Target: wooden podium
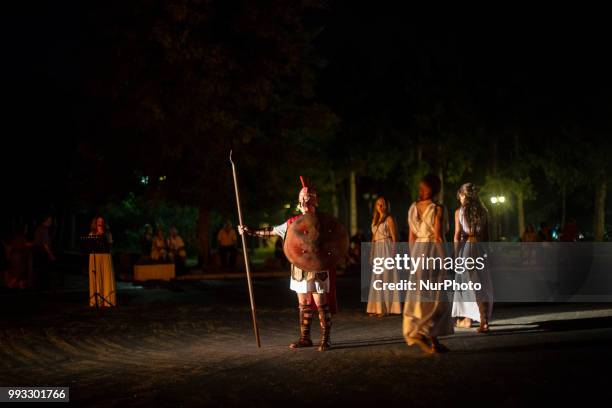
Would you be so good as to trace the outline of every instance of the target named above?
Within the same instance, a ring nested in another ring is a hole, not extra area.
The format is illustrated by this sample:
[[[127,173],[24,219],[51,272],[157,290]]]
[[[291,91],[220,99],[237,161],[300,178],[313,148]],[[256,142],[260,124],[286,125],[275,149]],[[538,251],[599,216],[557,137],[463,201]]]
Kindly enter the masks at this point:
[[[175,268],[175,263],[161,263],[159,264],[138,264],[134,265],[134,269],[133,280],[140,282],[151,280],[161,280],[168,281],[176,277]]]

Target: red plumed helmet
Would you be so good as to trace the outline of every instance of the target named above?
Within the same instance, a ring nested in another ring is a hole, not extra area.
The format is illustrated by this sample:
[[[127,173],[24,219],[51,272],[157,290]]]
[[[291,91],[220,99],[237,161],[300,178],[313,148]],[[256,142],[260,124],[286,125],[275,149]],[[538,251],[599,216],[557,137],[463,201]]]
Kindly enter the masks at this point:
[[[317,206],[318,202],[318,198],[317,194],[316,187],[309,182],[310,181],[301,176],[300,175],[300,180],[302,185],[302,189],[300,190],[299,197],[299,201],[300,205],[305,206],[309,204]]]

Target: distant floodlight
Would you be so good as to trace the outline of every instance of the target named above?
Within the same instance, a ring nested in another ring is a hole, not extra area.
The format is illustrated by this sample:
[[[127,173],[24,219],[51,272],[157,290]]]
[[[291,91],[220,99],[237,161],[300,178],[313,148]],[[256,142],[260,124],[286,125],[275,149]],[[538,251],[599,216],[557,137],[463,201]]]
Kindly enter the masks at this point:
[[[490,200],[492,204],[496,204],[498,202],[498,198],[496,197],[491,197]]]
[[[498,198],[497,196],[497,200],[501,203],[504,203],[506,200],[505,196],[500,196]]]

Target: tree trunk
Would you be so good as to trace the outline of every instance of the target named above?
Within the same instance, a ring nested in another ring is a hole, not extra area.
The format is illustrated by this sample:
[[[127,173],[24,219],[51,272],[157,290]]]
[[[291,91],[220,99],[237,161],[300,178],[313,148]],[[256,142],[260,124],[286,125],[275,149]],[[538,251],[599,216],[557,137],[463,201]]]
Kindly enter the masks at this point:
[[[76,217],[74,213],[71,212],[70,217],[70,250],[75,250],[77,247],[76,243],[77,241],[76,220]]]
[[[563,183],[561,190],[561,228],[562,226],[562,229],[566,222],[566,198],[567,194],[566,183]]]
[[[440,164],[438,167],[438,176],[440,180],[440,191],[438,195],[438,200],[440,204],[444,204],[444,175],[443,166]],[[443,156],[443,147],[441,143],[439,143],[437,148],[438,152],[438,159],[442,158]]]
[[[605,232],[605,202],[607,190],[607,179],[605,175],[596,186],[595,192],[594,215],[594,241],[603,241]]]
[[[489,150],[490,151],[489,158],[489,168],[490,174],[494,176],[497,175],[498,165],[498,147],[497,140],[496,136],[494,136],[490,139],[490,143]]]
[[[497,205],[493,205],[492,208],[492,233],[491,240],[494,241],[498,241],[499,237],[499,214]]]
[[[525,225],[524,202],[524,196],[522,191],[518,191],[520,192],[517,192],[517,199],[518,221],[518,233],[519,237],[522,237],[522,235],[525,230]]]
[[[335,173],[333,170],[330,170],[330,176],[332,187],[332,195],[331,199],[332,211],[334,217],[338,218],[339,214],[339,206],[338,201],[337,186],[336,182]]]
[[[348,179],[341,181],[341,193],[342,214],[342,218],[345,226],[350,226],[350,216],[349,193],[347,185]]]
[[[58,246],[59,251],[61,251],[65,250],[66,246],[65,235],[66,237],[66,211],[65,208],[62,212],[61,218],[59,220],[58,233],[56,238],[56,242]]]
[[[350,184],[349,187],[350,211],[350,235],[352,236],[356,234],[358,229],[357,204],[357,194],[356,175],[355,171],[351,171],[349,180]]]
[[[418,172],[415,172],[413,176],[413,180],[411,188],[411,197],[412,201],[416,201],[418,198],[418,183],[420,179],[425,174],[420,174],[422,169],[423,155],[423,148],[421,143],[418,143],[416,149],[416,161]]]
[[[438,178],[439,176],[441,182],[440,187],[440,191],[438,195],[438,200],[440,204],[443,204],[444,200],[444,173],[442,168],[440,165],[438,172]]]
[[[209,263],[210,248],[209,229],[209,217],[210,215],[209,208],[201,204],[198,211],[197,232],[198,241],[199,245],[199,262],[201,267],[206,267]]]

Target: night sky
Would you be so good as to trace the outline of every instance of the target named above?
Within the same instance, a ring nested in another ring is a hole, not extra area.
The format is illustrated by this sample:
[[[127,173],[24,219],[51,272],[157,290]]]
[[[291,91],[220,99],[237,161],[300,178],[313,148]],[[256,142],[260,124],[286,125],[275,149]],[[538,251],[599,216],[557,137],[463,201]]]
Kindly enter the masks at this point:
[[[314,34],[298,63],[308,67],[313,91],[298,95],[310,105],[324,106],[337,120],[334,130],[321,139],[339,175],[340,184],[345,182],[342,171],[361,159],[368,149],[396,151],[402,156],[411,156],[419,142],[449,144],[467,165],[459,179],[483,184],[491,165],[490,140],[497,140],[501,168],[518,158],[505,154],[513,149],[513,135],[519,134],[530,162],[544,161],[564,129],[580,129],[573,143],[588,144],[591,136],[603,140],[611,130],[611,65],[609,55],[610,26],[572,12],[560,17],[547,12],[492,13],[485,17],[442,16],[388,3],[329,2],[327,6],[302,9],[298,14],[304,27]],[[95,90],[112,87],[114,80],[155,58],[148,47],[121,48],[130,38],[150,38],[151,27],[146,27],[166,10],[163,2],[141,1],[131,8],[114,1],[106,5],[77,2],[48,3],[12,11],[5,51],[8,110],[2,165],[5,177],[4,190],[12,196],[10,214],[29,215],[66,208],[95,208],[111,197],[118,197],[138,187],[138,176],[152,165],[134,160],[134,169],[127,164],[146,140],[162,149],[170,149],[174,135],[168,129],[151,139],[142,123],[129,124],[134,139],[110,136],[125,131],[124,118],[138,115]],[[405,180],[406,171],[396,157],[394,163],[381,178],[368,165],[360,172],[360,191],[384,193],[402,202],[396,207],[403,210],[411,199],[411,181]],[[529,173],[538,198],[526,204],[533,222],[546,217],[555,222],[559,211],[553,188],[541,169]],[[256,14],[259,8],[282,8],[279,2],[236,2],[214,9],[222,18]],[[207,148],[205,157],[223,164],[228,147],[236,146],[235,136],[206,135],[219,150]],[[592,189],[582,182],[568,201],[571,212],[592,211]],[[275,136],[269,132],[269,139],[260,139],[260,146],[239,146],[237,150],[255,162],[268,159]],[[241,47],[221,23],[208,27],[207,35],[221,46]],[[192,159],[172,162],[166,157],[150,159],[168,172],[180,162],[186,167],[176,191],[184,191]],[[269,191],[288,191],[281,201],[294,194],[287,182],[297,177],[297,169],[288,168],[286,177],[273,181],[281,186]],[[419,127],[419,116],[433,117],[445,134],[442,138]],[[246,108],[230,107],[238,122],[251,120],[253,113]],[[174,87],[166,68],[159,67],[159,78],[166,90]],[[282,96],[297,84],[289,78],[274,85]],[[173,5],[187,3],[186,11],[203,7],[197,2],[169,2]],[[90,182],[103,186],[101,195],[88,192]],[[260,120],[272,129],[282,115]],[[182,200],[198,206],[199,198],[190,193]],[[223,169],[218,186],[228,184],[228,169]],[[459,180],[450,182],[447,197],[452,198]],[[183,20],[174,26],[178,34],[188,24]],[[146,71],[154,80],[157,68],[152,65]],[[426,156],[433,171],[440,163]],[[172,105],[171,91],[160,97]],[[255,188],[249,180],[245,187],[247,192]],[[113,97],[122,99],[120,86]],[[102,144],[105,154],[94,154]],[[133,54],[116,56],[127,49]],[[245,163],[248,173],[255,168]],[[306,135],[302,143],[311,143]]]

